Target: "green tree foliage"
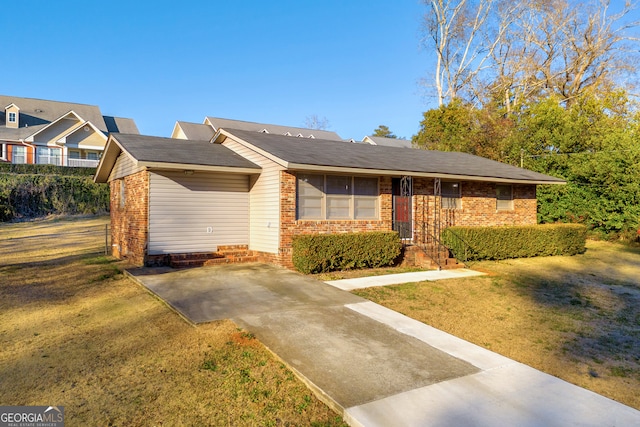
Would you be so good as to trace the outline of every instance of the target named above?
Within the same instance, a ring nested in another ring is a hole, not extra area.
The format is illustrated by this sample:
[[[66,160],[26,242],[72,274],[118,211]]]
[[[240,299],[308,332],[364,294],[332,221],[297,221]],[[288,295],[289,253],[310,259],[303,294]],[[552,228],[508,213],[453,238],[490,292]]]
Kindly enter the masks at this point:
[[[398,137],[391,131],[390,131],[389,127],[385,125],[380,125],[373,131],[373,136],[389,138],[395,139]]]
[[[416,147],[432,150],[465,152],[497,160],[505,158],[509,149],[509,140],[514,124],[513,120],[488,109],[479,109],[464,103],[459,99],[454,99],[451,103],[428,111],[424,113],[419,132],[412,138],[412,142]]]
[[[568,222],[585,224],[592,232],[611,238],[634,238],[640,225],[640,116],[623,91],[613,91],[603,95],[586,95],[578,98],[568,105],[558,98],[552,96],[525,105],[519,114],[507,114],[498,109],[472,107],[456,100],[447,105],[425,112],[420,131],[412,139],[417,146],[428,149],[467,152],[514,165],[522,164],[526,168],[565,179],[567,186],[538,186],[539,223]]]

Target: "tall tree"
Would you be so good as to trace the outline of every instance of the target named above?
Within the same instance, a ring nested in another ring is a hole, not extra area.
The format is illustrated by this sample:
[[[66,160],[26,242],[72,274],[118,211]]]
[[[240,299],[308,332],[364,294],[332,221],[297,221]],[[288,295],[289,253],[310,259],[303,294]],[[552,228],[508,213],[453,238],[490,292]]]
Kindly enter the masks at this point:
[[[631,29],[638,27],[639,23],[628,18],[637,5],[627,0],[612,14],[609,0],[586,0],[578,7],[566,0],[422,0],[429,6],[425,20],[425,38],[423,42],[435,57],[433,85],[439,105],[443,105],[458,97],[468,102],[497,103],[510,113],[534,99],[555,95],[568,103],[588,92],[602,93],[621,83],[625,77],[633,76],[639,52],[636,40],[629,35]]]
[[[390,138],[395,139],[398,137],[390,130],[388,126],[384,125],[380,125],[375,129],[373,133],[373,136]]]
[[[497,14],[495,10],[499,4],[509,4],[500,0],[423,0],[428,9],[424,21],[425,36],[423,42],[428,49],[433,50],[436,59],[433,84],[439,107],[454,99],[474,92],[474,83],[487,64],[510,22],[506,20],[501,22],[496,20]],[[513,11],[511,7],[503,6],[504,11]]]

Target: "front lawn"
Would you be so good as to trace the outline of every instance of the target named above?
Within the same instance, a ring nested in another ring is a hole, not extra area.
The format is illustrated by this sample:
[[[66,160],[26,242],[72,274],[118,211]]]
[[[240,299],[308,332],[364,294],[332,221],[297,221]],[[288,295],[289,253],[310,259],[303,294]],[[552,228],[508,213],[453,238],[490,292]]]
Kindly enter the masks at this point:
[[[189,325],[160,301],[121,273],[119,263],[104,254],[104,231],[109,218],[86,218],[70,220],[50,220],[0,225],[0,405],[56,405],[65,407],[67,425],[102,426],[196,425],[279,426],[307,425],[324,426],[343,426],[342,419],[314,397],[308,389],[255,338],[229,321],[214,322],[196,327]]]
[[[640,249],[611,243],[589,241],[586,254],[569,257],[547,257],[475,263],[472,268],[486,272],[488,276],[363,289],[355,293],[418,320],[570,382],[634,407],[640,409]]]

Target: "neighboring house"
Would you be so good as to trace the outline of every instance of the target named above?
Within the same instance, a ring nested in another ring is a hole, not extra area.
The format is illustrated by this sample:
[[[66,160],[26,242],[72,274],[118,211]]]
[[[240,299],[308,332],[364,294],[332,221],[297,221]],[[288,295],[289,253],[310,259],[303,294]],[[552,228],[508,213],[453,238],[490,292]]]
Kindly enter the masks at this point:
[[[212,117],[206,117],[203,124],[199,124],[179,121],[175,124],[172,134],[172,138],[195,140],[210,140],[220,128],[244,130],[266,133],[322,140],[343,141],[341,137],[336,133],[331,131],[285,126],[259,123],[227,119]]]
[[[96,182],[109,182],[111,190],[111,222],[113,255],[139,265],[163,262],[183,255],[247,250],[256,260],[292,267],[292,240],[295,235],[311,233],[334,233],[397,230],[406,243],[421,243],[444,227],[451,225],[493,226],[537,223],[536,186],[540,184],[564,184],[563,180],[468,154],[408,149],[324,140],[318,141],[275,134],[226,128],[218,130],[210,142],[111,134],[94,178]]]
[[[0,95],[0,157],[2,161],[21,164],[52,164],[60,166],[69,166],[96,167],[104,149],[109,132],[139,133],[133,119],[103,116],[98,107],[89,105]]]
[[[371,145],[375,145],[388,146],[402,148],[412,148],[412,144],[411,141],[397,138],[391,138],[375,136],[365,136],[362,141],[362,143],[366,143]]]
[[[201,124],[179,121],[177,121],[172,132],[171,138],[186,140],[201,141],[210,141],[215,135],[216,131],[210,124]]]

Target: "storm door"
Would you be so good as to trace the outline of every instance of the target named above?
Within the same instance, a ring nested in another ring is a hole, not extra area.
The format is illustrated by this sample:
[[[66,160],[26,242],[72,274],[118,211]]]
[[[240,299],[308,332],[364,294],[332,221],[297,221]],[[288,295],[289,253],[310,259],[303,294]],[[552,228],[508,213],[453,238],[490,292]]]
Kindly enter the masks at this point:
[[[406,240],[412,240],[412,178],[409,176],[405,176],[401,178],[392,178],[393,210],[393,230],[398,232],[401,239]]]

